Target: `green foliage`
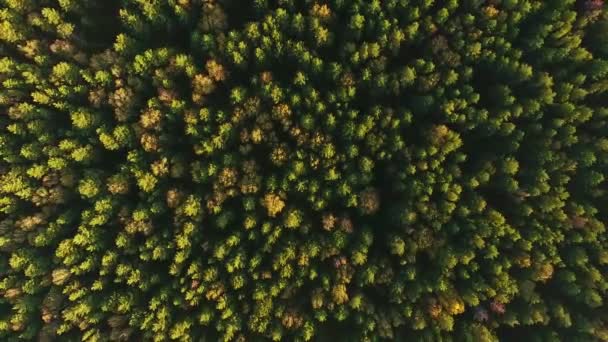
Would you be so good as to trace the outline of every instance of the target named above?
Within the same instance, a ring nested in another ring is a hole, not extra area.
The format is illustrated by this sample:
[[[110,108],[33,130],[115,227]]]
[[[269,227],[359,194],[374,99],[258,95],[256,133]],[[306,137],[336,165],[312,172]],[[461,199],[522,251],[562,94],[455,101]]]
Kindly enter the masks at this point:
[[[532,341],[608,341],[608,240],[606,232],[608,193],[608,11],[602,1],[470,0],[431,1],[159,0],[85,1],[0,0],[0,340],[79,341],[255,341],[259,340],[430,341],[500,341],[519,337]]]

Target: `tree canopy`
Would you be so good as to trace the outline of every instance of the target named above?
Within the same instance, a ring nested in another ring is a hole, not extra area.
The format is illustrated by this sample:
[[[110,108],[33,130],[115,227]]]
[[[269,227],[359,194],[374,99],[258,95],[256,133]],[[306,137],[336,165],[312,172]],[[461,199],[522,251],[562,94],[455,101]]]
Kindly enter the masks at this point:
[[[608,183],[608,9],[602,0],[252,0],[0,0],[0,341],[382,341],[608,341]]]

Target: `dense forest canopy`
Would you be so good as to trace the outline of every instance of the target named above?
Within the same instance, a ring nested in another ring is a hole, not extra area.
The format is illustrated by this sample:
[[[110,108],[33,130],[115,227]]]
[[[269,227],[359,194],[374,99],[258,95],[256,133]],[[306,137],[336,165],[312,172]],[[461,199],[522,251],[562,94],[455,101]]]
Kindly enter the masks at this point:
[[[0,341],[382,341],[608,341],[608,184],[608,7],[599,0],[0,0]]]

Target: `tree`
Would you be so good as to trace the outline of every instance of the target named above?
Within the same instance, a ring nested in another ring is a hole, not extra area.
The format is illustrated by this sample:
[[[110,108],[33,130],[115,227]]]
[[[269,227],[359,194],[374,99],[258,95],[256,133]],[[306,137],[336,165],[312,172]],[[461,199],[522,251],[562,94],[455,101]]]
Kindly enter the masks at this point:
[[[607,14],[601,1],[400,1],[191,1],[74,1],[2,0],[0,7],[0,181],[0,340],[317,340],[343,336],[349,340],[508,340],[517,335],[534,340],[606,340],[604,276],[608,262],[605,234],[607,157],[605,92],[608,87],[606,53]]]

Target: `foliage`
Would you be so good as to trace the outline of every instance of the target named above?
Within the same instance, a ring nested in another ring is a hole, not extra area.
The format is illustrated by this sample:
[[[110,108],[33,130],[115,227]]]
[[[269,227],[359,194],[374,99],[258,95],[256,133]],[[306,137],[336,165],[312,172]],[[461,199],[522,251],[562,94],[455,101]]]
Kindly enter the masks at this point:
[[[346,340],[494,341],[521,338],[533,341],[592,341],[608,339],[608,254],[606,177],[608,173],[608,14],[604,1],[476,0],[327,0],[154,0],[0,0],[0,341],[55,341]]]

